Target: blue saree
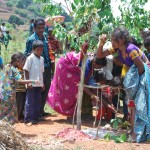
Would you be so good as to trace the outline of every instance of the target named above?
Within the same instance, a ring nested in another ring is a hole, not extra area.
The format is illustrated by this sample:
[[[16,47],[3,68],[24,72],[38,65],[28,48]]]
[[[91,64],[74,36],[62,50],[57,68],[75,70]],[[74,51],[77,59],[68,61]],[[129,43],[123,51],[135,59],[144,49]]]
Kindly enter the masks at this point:
[[[150,70],[146,64],[144,64],[144,66],[145,72],[140,76],[138,72],[138,68],[134,65],[133,64],[127,73],[124,80],[124,87],[126,92],[127,98],[128,99],[133,99],[135,104],[136,111],[135,114],[134,131],[136,135],[136,142],[141,142],[146,141],[149,137],[150,139]]]

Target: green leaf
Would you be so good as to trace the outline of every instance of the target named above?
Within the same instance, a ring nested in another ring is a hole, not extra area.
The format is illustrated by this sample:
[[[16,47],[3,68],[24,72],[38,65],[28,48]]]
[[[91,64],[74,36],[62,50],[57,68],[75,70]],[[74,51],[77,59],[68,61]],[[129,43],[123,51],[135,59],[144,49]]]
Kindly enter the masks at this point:
[[[120,138],[123,142],[126,142],[127,141],[127,137],[126,134],[122,134]]]
[[[84,13],[86,8],[84,7],[86,6],[84,6],[80,8],[80,13]]]
[[[109,140],[111,139],[111,136],[108,132],[104,137],[104,139]]]
[[[80,1],[81,0],[79,0],[74,0],[74,2],[77,6]]]
[[[118,121],[116,119],[113,123],[113,128],[116,129],[118,128]]]
[[[96,8],[100,8],[102,5],[100,0],[96,0],[94,1],[94,5]]]
[[[76,7],[72,2],[71,6],[73,11],[77,10],[76,9]]]
[[[110,123],[112,123],[117,119],[111,119]]]

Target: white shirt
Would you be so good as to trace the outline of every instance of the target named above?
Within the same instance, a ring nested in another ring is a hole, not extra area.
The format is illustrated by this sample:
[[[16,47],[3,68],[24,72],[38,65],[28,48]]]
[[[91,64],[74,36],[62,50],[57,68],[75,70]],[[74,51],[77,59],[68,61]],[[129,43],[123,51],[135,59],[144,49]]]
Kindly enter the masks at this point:
[[[39,59],[33,52],[30,56],[28,56],[24,66],[23,69],[28,71],[29,73],[29,80],[37,80],[41,83],[37,85],[38,84],[31,85],[34,87],[43,87],[43,80],[44,64],[44,59],[41,55]]]
[[[113,55],[108,55],[110,56],[106,56],[107,61],[107,65],[106,65],[108,69],[112,72],[113,68]]]
[[[5,26],[1,26],[1,31],[3,34],[6,33],[7,28]]]
[[[107,66],[103,67],[100,69],[104,71],[106,76],[106,80],[112,80],[113,78],[113,76],[111,72]]]

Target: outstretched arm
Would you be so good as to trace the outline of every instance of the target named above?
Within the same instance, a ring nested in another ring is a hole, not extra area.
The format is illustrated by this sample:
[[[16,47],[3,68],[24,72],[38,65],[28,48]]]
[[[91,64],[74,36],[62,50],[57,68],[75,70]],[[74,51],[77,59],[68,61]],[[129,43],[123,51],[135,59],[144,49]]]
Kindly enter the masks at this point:
[[[104,34],[103,33],[100,37],[100,39],[97,52],[97,58],[102,58],[109,55],[109,54],[108,50],[104,51],[103,52],[103,47],[107,39],[106,35]]]

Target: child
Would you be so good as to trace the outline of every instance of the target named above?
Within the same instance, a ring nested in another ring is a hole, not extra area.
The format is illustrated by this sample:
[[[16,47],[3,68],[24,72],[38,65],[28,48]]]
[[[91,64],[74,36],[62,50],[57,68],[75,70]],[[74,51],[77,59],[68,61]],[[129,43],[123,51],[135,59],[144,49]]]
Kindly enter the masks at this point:
[[[116,113],[115,107],[114,106],[112,102],[112,92],[110,88],[110,86],[107,86],[103,88],[103,90],[102,88],[100,92],[102,92],[102,96],[103,100],[102,102],[104,107],[105,107],[111,111],[111,112]],[[107,78],[108,74],[107,76],[108,73],[111,74],[111,71],[110,73],[108,69],[107,72],[104,68],[104,70],[102,69],[100,70],[95,72],[95,77],[94,77],[97,83],[100,83],[100,85],[105,85],[108,81],[109,78]]]
[[[12,40],[11,35],[10,37],[9,31],[6,31],[4,34],[4,43],[6,51],[9,43],[9,40]]]
[[[21,76],[17,68],[20,68],[20,66],[22,62],[22,58],[23,54],[19,52],[16,53],[12,55],[10,64],[8,64],[4,67],[4,71],[1,73],[0,78],[0,120],[5,118],[12,124],[14,124],[17,120],[17,116],[16,99],[16,85],[17,83],[26,84],[35,82],[32,80],[21,80]]]
[[[42,87],[44,87],[43,82],[44,64],[44,58],[41,56],[43,51],[43,46],[44,48],[43,42],[39,40],[35,40],[33,43],[32,49],[33,53],[29,56],[28,57],[25,64],[23,68],[25,73],[25,77],[26,79],[37,80],[39,81],[39,84],[28,85],[27,90],[26,96],[25,111],[25,120],[24,118],[25,123],[29,125],[33,124],[37,124],[39,120],[40,115],[41,99],[41,95]]]
[[[48,42],[49,52],[49,56],[51,60],[52,70],[52,74],[54,74],[55,68],[55,53],[57,53],[60,49],[59,43],[57,39],[54,37],[53,33],[53,29],[51,28],[49,28],[48,33]]]
[[[24,118],[24,114],[23,116],[24,111],[26,96],[26,89],[25,85],[21,84],[17,84],[16,91],[16,100],[17,106],[18,120],[19,122],[23,122]],[[26,60],[26,56],[24,55],[22,58],[22,63],[21,63],[19,68],[18,69],[21,76],[21,79],[24,79],[24,75],[23,68],[24,65]]]

